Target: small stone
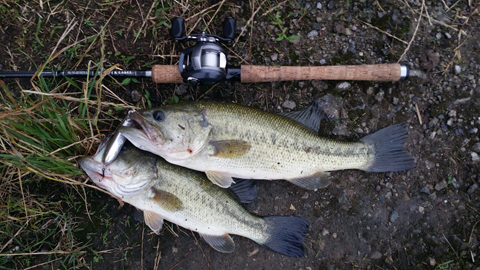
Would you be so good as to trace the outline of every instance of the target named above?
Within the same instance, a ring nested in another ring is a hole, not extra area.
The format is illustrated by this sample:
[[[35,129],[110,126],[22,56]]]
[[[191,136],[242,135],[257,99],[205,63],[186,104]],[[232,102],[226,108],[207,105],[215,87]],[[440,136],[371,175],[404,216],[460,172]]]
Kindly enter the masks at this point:
[[[174,254],[178,252],[178,248],[172,247],[172,253],[174,253]]]
[[[351,86],[352,85],[348,82],[343,82],[337,85],[337,89],[340,91],[343,91],[349,89]]]
[[[392,211],[390,218],[390,221],[393,222],[398,219],[399,215],[397,211]]]
[[[417,229],[413,230],[413,233],[416,234],[420,234],[421,232],[421,230]]]
[[[443,181],[441,183],[437,183],[435,186],[435,188],[438,192],[439,191],[447,187],[448,186],[447,182]]]
[[[313,29],[317,31],[321,30],[320,29],[320,24],[318,23],[313,23],[312,26]]]
[[[478,189],[478,185],[479,184],[475,183],[469,187],[467,191],[468,194],[472,194],[474,192]]]
[[[457,74],[457,75],[461,73],[461,71],[462,71],[460,66],[459,65],[455,65],[454,69],[455,67],[455,74]]]
[[[335,8],[335,6],[336,6],[334,1],[332,0],[328,2],[327,7],[330,11],[331,10]]]
[[[364,53],[363,52],[359,52],[359,56],[362,57],[363,57]]]
[[[450,118],[448,119],[446,124],[448,125],[446,126],[452,126],[453,124],[453,118]]]
[[[428,160],[425,160],[425,164],[426,168],[430,170],[431,169],[435,167],[435,163],[432,162]]]
[[[442,35],[441,33],[437,33],[436,36],[437,41],[439,39],[441,39]]]
[[[291,210],[295,211],[297,209],[292,205],[294,204],[291,204],[290,209]]]
[[[448,114],[449,117],[456,117],[457,115],[457,111],[453,109],[454,110],[451,110]]]
[[[136,103],[141,100],[142,96],[142,95],[138,90],[134,90],[132,91],[131,92],[131,96],[132,102]]]
[[[430,191],[428,187],[425,186],[421,188],[420,192],[423,193],[430,195]]]
[[[385,184],[385,187],[388,189],[392,189],[393,188],[393,184],[389,182]]]
[[[278,53],[274,53],[276,54],[271,55],[271,60],[274,61],[278,60]]]
[[[475,152],[471,152],[472,161],[475,162],[479,162],[480,160],[480,159],[479,155]]]
[[[460,185],[456,179],[457,178],[452,178],[451,181],[452,186],[456,189],[459,189],[460,187]]]
[[[314,38],[318,37],[318,31],[314,30],[313,30],[309,32],[307,36],[309,38]]]
[[[451,39],[451,35],[447,32],[446,31],[445,35],[447,39]]]
[[[324,59],[322,59],[318,62],[322,65],[325,65],[326,64],[326,60]]]
[[[324,230],[323,228],[322,235],[324,236],[329,234],[329,230],[325,228]]]
[[[296,108],[296,103],[294,101],[286,100],[282,105],[283,108],[291,109],[292,110]]]
[[[419,213],[423,214],[424,212],[424,207],[420,206],[418,208]]]
[[[175,90],[176,95],[179,96],[186,94],[188,91],[188,84],[180,84]]]
[[[429,260],[429,264],[432,266],[435,266],[436,264],[436,260],[434,258],[430,258]]]
[[[382,254],[380,252],[376,251],[374,252],[373,253],[370,257],[372,257],[370,258],[376,260],[381,258],[382,256]]]
[[[316,6],[317,9],[321,9],[322,7],[322,5],[319,1]]]
[[[332,236],[335,240],[337,237],[337,233],[333,233]]]
[[[308,192],[304,192],[306,193],[302,196],[302,199],[308,199],[309,195]]]
[[[475,143],[472,147],[472,150],[477,153],[480,153],[480,142]]]
[[[437,197],[436,193],[433,193],[429,195],[430,200],[434,201],[438,198]]]

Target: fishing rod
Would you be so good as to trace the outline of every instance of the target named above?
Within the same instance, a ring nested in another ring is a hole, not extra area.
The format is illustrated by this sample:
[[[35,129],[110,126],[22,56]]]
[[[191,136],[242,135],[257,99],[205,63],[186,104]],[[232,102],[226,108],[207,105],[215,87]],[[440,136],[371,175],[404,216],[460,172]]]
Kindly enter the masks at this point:
[[[151,78],[154,83],[183,83],[209,85],[228,80],[239,81],[243,83],[280,81],[301,80],[349,80],[382,81],[396,81],[408,77],[410,72],[408,66],[396,64],[352,65],[318,66],[270,66],[250,65],[232,66],[227,64],[227,49],[218,43],[230,44],[234,41],[236,22],[234,18],[226,18],[223,23],[223,30],[222,37],[206,33],[185,35],[184,18],[173,18],[170,34],[176,42],[196,41],[195,45],[186,49],[181,53],[178,65],[153,65],[151,71],[133,70],[110,70],[107,75],[117,77]],[[61,71],[41,71],[41,77],[60,77],[97,76],[97,71],[67,70]],[[32,78],[37,72],[35,71],[0,71],[0,78]]]

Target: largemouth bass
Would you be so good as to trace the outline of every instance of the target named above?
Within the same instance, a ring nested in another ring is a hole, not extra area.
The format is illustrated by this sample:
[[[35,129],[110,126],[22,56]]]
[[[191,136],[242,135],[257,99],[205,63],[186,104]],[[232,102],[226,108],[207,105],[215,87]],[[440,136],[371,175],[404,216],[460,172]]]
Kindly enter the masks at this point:
[[[394,125],[367,136],[356,142],[339,142],[320,137],[303,123],[310,121],[303,114],[299,122],[295,113],[287,117],[236,104],[208,102],[191,102],[132,112],[128,117],[142,129],[131,127],[119,127],[120,133],[139,148],[164,157],[170,163],[205,172],[210,180],[221,187],[229,187],[233,181],[232,177],[247,179],[267,179],[271,180],[284,179],[304,188],[313,190],[327,186],[330,182],[329,171],[349,169],[358,169],[370,172],[402,171],[413,167],[415,163],[411,155],[404,149],[407,132],[407,125],[403,124]]]
[[[288,256],[299,257],[304,256],[304,247],[302,243],[308,231],[309,222],[301,217],[293,217],[275,216],[262,218],[252,215],[236,202],[228,191],[213,184],[206,178],[205,174],[170,164],[159,157],[136,148],[129,143],[120,152],[117,158],[105,167],[103,160],[105,147],[101,147],[94,156],[79,158],[79,164],[92,180],[100,187],[107,190],[115,196],[143,211],[146,224],[158,234],[163,224],[164,219],[174,223],[198,233],[217,251],[228,253],[234,251],[235,244],[229,234],[239,235],[250,239],[275,251]],[[241,192],[235,192],[239,196],[243,196]]]

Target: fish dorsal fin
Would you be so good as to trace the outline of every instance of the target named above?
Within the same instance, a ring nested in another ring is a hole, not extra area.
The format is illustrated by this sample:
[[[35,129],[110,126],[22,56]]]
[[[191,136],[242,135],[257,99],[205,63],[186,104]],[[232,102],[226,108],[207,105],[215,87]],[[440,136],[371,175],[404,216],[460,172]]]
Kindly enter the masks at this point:
[[[213,146],[214,150],[212,156],[223,158],[229,158],[231,159],[239,157],[243,155],[249,151],[251,147],[251,145],[249,142],[240,140],[223,140],[219,141],[210,141],[209,143]]]
[[[314,174],[309,176],[299,178],[291,179],[286,179],[290,182],[294,184],[303,188],[311,190],[315,190],[326,187],[331,183],[330,177],[330,173],[326,172],[318,172]]]
[[[154,195],[151,199],[155,203],[162,208],[169,211],[175,212],[183,209],[183,204],[181,200],[176,196],[173,194],[169,192],[157,189],[154,187],[152,187],[152,191]]]
[[[161,229],[163,225],[163,217],[154,212],[145,210],[144,213],[144,219],[146,224],[157,234],[159,234],[159,232]]]
[[[230,191],[235,194],[239,202],[244,203],[249,203],[253,201],[257,198],[258,194],[257,191],[257,187],[254,181],[253,180],[245,179],[236,179],[234,183],[229,187]]]
[[[226,233],[222,235],[213,235],[201,234],[201,235],[210,246],[216,250],[223,253],[229,253],[233,252],[235,248],[235,244],[232,238]]]
[[[207,171],[205,172],[208,179],[213,183],[223,188],[229,188],[233,182],[234,182],[232,178],[228,173],[213,171]]]
[[[325,118],[324,112],[321,110],[319,100],[318,98],[313,101],[311,105],[301,110],[288,112],[279,113],[279,115],[289,118],[293,120],[302,124],[316,133],[319,131],[321,120]]]

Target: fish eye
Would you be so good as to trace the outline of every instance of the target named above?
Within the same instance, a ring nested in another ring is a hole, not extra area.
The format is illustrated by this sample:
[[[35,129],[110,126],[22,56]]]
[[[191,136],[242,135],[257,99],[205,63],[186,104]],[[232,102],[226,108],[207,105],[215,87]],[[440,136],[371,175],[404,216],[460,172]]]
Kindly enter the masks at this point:
[[[160,111],[155,111],[153,114],[153,118],[157,121],[163,121],[165,118],[165,114],[164,112],[159,110]]]

